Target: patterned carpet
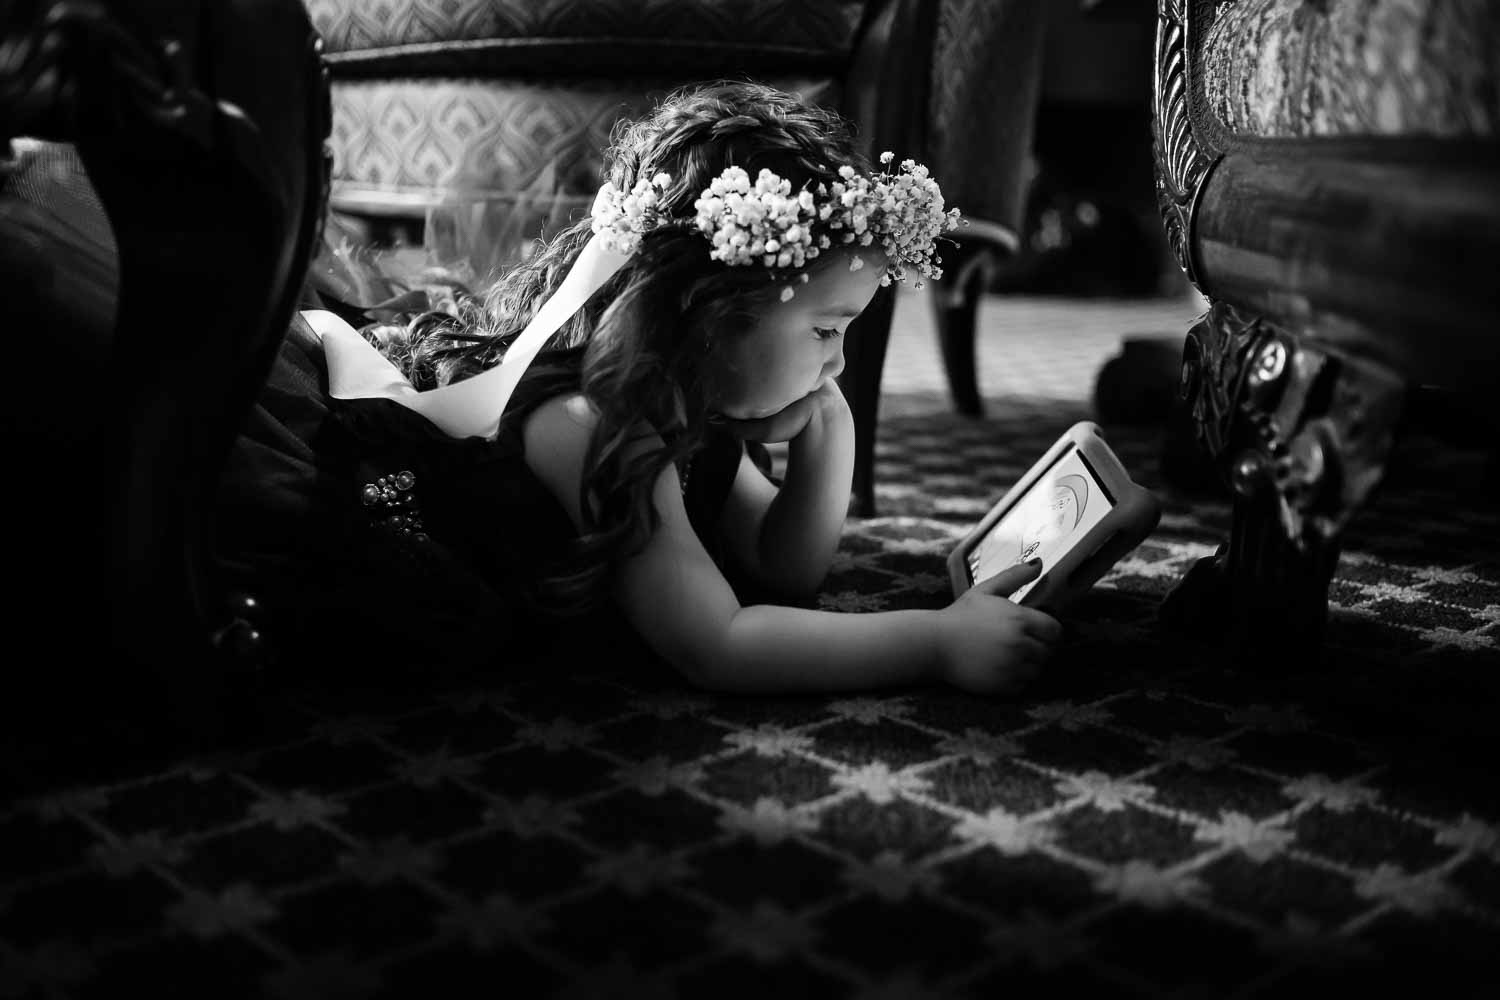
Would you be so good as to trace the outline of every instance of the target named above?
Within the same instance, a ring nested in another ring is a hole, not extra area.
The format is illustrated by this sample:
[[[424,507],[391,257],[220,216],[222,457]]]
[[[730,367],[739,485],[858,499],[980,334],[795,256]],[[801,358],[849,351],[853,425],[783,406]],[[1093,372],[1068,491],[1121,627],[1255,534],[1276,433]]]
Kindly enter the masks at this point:
[[[1290,996],[1371,986],[1489,997],[1500,982],[1500,799],[1494,774],[1500,623],[1500,512],[1455,488],[1483,476],[1483,455],[1433,435],[1408,438],[1377,504],[1354,527],[1336,578],[1325,662],[1309,673],[1227,669],[1221,650],[1171,636],[1154,621],[1159,600],[1192,561],[1211,552],[1228,519],[1221,502],[1168,489],[1158,474],[1155,431],[1105,427],[1127,467],[1164,500],[1162,526],[1070,615],[1064,647],[1043,679],[1017,700],[985,700],[928,688],[861,697],[735,698],[701,695],[661,671],[627,662],[607,671],[557,663],[556,677],[454,692],[318,695],[290,700],[251,746],[143,768],[114,783],[58,788],[0,811],[0,997],[160,995],[309,997],[413,995],[987,997],[1069,987],[1115,996]],[[954,541],[1086,406],[1048,396],[995,398],[984,421],[958,419],[914,377],[887,400],[879,450],[879,517],[851,521],[822,605],[850,612],[943,605],[949,596],[942,562]],[[1055,337],[1000,336],[992,324],[981,347],[1057,370],[1085,368]]]

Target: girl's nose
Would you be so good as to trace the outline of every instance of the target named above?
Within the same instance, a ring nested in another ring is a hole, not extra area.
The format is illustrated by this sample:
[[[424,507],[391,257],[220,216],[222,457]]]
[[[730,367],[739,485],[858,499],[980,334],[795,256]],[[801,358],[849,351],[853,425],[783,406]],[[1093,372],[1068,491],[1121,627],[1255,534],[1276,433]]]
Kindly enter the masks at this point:
[[[841,374],[845,366],[845,360],[841,344],[835,350],[835,354],[824,363],[822,374],[822,378],[836,377]]]

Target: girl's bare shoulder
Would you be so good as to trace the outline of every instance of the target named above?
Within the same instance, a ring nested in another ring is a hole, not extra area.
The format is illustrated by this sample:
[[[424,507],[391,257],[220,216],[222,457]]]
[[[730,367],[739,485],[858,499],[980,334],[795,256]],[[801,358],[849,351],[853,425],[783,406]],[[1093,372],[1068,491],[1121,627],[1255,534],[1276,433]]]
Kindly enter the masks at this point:
[[[564,506],[577,524],[581,523],[578,508],[579,488],[583,480],[588,450],[600,419],[599,410],[581,392],[553,397],[538,405],[526,418],[522,428],[525,458],[529,468]],[[659,435],[643,424],[638,435],[634,436],[629,451],[647,450],[663,446]]]
[[[552,397],[536,406],[525,418],[522,428],[522,435],[528,462],[534,466],[537,460],[544,460],[555,455],[569,455],[577,451],[581,457],[599,421],[599,412],[581,392]]]

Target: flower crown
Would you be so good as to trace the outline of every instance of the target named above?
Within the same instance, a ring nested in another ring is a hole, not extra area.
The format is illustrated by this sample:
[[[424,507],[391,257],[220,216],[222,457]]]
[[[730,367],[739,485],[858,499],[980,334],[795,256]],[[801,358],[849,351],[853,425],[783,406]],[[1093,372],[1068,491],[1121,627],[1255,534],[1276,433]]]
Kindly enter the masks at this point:
[[[777,269],[799,268],[829,248],[879,245],[889,262],[880,284],[904,280],[909,266],[923,278],[938,279],[942,274],[935,244],[942,234],[967,224],[956,208],[945,212],[942,192],[926,167],[907,158],[894,176],[889,169],[894,154],[885,151],[879,161],[888,168],[879,174],[861,175],[850,165],[839,167],[839,181],[792,193],[790,182],[763,168],[753,183],[744,169],[728,166],[695,201],[696,215],[692,220],[675,220],[660,209],[671,178],[665,172],[640,181],[627,194],[607,181],[598,192],[592,211],[592,228],[609,251],[632,254],[645,233],[667,226],[693,227],[709,238],[713,246],[709,256],[730,266],[760,265]],[[856,254],[850,261],[850,270],[860,270],[864,261]],[[784,302],[795,292],[789,284],[780,295]]]

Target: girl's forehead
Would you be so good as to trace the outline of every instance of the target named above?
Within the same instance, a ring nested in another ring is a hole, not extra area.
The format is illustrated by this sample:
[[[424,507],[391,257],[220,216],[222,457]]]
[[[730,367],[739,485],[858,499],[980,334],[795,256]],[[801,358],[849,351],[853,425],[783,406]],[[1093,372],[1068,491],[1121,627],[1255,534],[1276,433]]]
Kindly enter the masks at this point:
[[[863,310],[878,287],[886,266],[885,256],[878,249],[867,248],[859,251],[838,251],[836,259],[812,273],[807,283],[794,285],[794,296],[785,304],[803,313],[853,316]],[[857,259],[862,263],[857,269],[851,269],[850,262]]]

